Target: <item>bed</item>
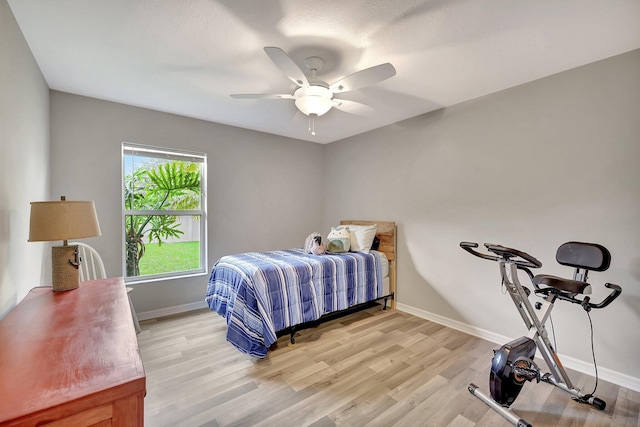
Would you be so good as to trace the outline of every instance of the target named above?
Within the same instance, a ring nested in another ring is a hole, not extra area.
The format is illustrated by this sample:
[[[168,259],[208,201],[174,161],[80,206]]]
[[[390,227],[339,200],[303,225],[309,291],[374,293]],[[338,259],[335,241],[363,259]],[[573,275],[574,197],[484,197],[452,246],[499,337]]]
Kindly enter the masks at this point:
[[[301,248],[264,252],[253,252],[222,257],[213,266],[209,279],[205,300],[211,310],[216,312],[225,318],[227,325],[227,340],[241,351],[255,357],[265,357],[269,349],[283,333],[290,333],[292,344],[295,329],[314,322],[319,322],[328,316],[348,311],[377,300],[391,301],[391,309],[395,308],[396,276],[396,226],[394,222],[376,221],[342,220],[339,225],[376,226],[376,236],[379,242],[378,250],[319,255],[305,254]]]

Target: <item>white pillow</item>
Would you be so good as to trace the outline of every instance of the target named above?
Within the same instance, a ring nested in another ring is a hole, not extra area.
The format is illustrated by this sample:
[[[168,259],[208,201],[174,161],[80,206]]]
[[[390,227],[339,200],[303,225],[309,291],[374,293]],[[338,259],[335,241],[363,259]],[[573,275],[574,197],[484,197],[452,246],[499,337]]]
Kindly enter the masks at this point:
[[[377,230],[377,224],[368,226],[362,225],[347,225],[350,233],[350,240],[351,244],[350,251],[357,252],[369,253],[371,247]]]

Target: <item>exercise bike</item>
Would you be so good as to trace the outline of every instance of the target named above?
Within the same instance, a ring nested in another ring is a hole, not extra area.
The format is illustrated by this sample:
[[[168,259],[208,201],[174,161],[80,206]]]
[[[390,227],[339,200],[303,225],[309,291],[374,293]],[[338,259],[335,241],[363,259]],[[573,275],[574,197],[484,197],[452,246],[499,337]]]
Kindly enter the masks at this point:
[[[490,397],[482,393],[474,383],[468,385],[469,392],[478,398],[514,425],[520,427],[532,426],[509,409],[517,397],[526,381],[547,382],[571,394],[576,401],[591,405],[600,410],[604,410],[607,403],[591,394],[585,394],[573,386],[571,381],[552,345],[544,325],[550,316],[554,303],[559,300],[580,304],[586,312],[606,307],[621,294],[621,287],[606,282],[605,286],[613,291],[599,303],[592,303],[590,299],[591,286],[587,281],[589,271],[604,271],[609,268],[611,257],[609,251],[602,245],[577,242],[569,242],[560,246],[556,254],[557,263],[575,268],[573,279],[567,279],[555,276],[542,274],[534,276],[530,269],[540,268],[543,264],[531,255],[518,250],[494,244],[483,244],[490,253],[483,253],[476,250],[479,244],[471,242],[460,242],[461,248],[479,258],[498,262],[503,285],[519,312],[528,330],[528,334],[512,341],[495,350],[490,373]],[[544,300],[533,304],[528,300],[532,290],[521,284],[518,278],[518,270],[524,271],[529,277],[533,286],[533,292]],[[534,361],[536,349],[540,352],[550,371],[543,374]]]

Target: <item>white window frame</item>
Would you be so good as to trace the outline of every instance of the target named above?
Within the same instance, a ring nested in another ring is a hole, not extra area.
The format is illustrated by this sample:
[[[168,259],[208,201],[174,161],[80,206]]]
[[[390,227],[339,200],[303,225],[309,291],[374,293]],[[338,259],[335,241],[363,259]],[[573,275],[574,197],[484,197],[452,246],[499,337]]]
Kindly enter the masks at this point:
[[[171,148],[166,148],[123,142],[121,152],[121,192],[122,212],[121,221],[122,243],[122,274],[126,284],[132,284],[159,281],[182,278],[207,274],[207,213],[206,209],[207,203],[207,157],[206,153],[195,152]],[[155,215],[178,216],[200,216],[200,269],[179,271],[175,272],[150,275],[126,277],[126,219],[127,215]],[[202,164],[201,173],[201,201],[199,210],[125,210],[124,180],[125,176],[125,155],[137,155],[169,160],[179,160],[189,162],[197,162]]]

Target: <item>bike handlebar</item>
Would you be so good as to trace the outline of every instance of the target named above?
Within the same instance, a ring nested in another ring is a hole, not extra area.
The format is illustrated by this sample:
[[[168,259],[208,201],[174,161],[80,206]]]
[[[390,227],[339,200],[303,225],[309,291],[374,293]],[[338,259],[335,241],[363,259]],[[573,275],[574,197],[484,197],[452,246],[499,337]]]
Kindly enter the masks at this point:
[[[622,291],[620,286],[606,282],[605,287],[614,290],[599,303],[592,303],[589,296],[586,296],[582,299],[576,298],[574,295],[556,291],[552,288],[537,289],[535,292],[539,294],[547,295],[551,292],[555,294],[558,299],[581,305],[585,311],[589,311],[592,309],[600,309],[606,307],[620,295]]]
[[[506,261],[515,263],[518,267],[539,268],[543,265],[541,262],[532,256],[524,252],[514,249],[495,244],[485,243],[484,246],[490,251],[497,255],[492,255],[484,254],[473,249],[478,247],[478,244],[474,242],[461,242],[460,247],[473,255],[485,259],[495,261]],[[519,259],[510,259],[512,258],[521,258]]]
[[[617,285],[609,283],[606,283],[604,286],[614,291],[606,297],[603,301],[597,304],[589,303],[591,308],[603,308],[607,306],[621,294],[621,287]]]
[[[609,283],[606,283],[605,286],[606,287],[613,290],[604,300],[599,303],[595,304],[590,302],[590,298],[587,296],[582,300],[581,304],[586,311],[589,311],[594,308],[598,309],[603,308],[607,306],[618,297],[621,293],[621,287],[617,285]]]

